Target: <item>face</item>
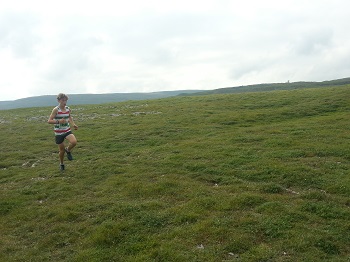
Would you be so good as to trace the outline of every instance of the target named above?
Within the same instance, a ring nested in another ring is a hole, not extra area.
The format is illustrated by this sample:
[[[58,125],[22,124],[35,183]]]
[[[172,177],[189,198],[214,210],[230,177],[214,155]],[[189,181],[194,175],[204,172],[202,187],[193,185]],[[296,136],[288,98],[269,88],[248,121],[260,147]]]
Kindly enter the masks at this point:
[[[62,106],[66,106],[67,102],[68,99],[64,98],[60,99],[58,101],[61,107]]]

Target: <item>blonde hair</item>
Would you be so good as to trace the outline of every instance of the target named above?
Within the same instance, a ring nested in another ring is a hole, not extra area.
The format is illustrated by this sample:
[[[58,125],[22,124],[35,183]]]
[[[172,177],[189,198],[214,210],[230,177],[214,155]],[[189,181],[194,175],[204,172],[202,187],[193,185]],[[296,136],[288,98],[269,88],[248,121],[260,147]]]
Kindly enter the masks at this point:
[[[59,100],[64,99],[64,98],[68,100],[68,96],[67,95],[63,93],[59,93],[57,96],[57,100]]]

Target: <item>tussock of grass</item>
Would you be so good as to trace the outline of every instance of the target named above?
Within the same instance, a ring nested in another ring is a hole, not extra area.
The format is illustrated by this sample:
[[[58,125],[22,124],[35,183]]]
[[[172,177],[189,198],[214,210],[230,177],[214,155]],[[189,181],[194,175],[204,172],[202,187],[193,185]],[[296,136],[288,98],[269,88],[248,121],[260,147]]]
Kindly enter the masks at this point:
[[[349,86],[341,87],[258,93],[169,98],[157,100],[73,107],[74,118],[81,128],[76,133],[78,145],[74,152],[75,161],[66,163],[66,172],[59,172],[57,150],[54,141],[52,127],[45,123],[52,108],[35,108],[0,111],[0,134],[3,139],[0,161],[0,261],[321,261],[348,261],[350,257],[350,216],[349,203],[350,188],[349,167],[350,159],[348,118],[350,94]]]

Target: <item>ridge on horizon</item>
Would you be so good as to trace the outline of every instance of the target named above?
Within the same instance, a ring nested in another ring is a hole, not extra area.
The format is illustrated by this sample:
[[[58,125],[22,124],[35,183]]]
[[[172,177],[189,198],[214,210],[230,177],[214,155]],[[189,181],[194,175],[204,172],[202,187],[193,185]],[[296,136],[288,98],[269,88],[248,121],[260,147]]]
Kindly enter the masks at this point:
[[[314,88],[330,86],[334,86],[345,85],[350,84],[350,77],[344,78],[332,80],[318,81],[305,81],[289,82],[289,81],[282,83],[267,83],[255,84],[221,88],[213,90],[196,93],[196,95],[218,94],[229,93],[253,92],[271,91],[278,90],[286,90],[306,88]]]
[[[112,93],[90,94],[69,94],[71,99],[70,102],[71,105],[86,104],[97,104],[117,102],[132,100],[143,100],[164,98],[174,96],[185,96],[202,95],[249,92],[257,92],[281,90],[288,90],[306,88],[313,88],[344,85],[350,84],[350,77],[333,80],[328,80],[319,82],[303,81],[279,83],[265,83],[222,88],[210,90],[185,90],[163,91],[148,92],[122,93]],[[7,101],[0,101],[0,110],[34,107],[38,107],[51,106],[53,100],[55,100],[56,95],[43,95],[41,96],[36,96]]]
[[[173,91],[163,91],[144,93],[115,93],[93,94],[68,94],[70,98],[69,105],[90,104],[99,104],[106,103],[119,102],[131,100],[142,100],[164,98],[181,94],[188,94],[194,92],[200,92],[205,90],[177,90]],[[0,101],[0,110],[20,108],[39,107],[50,106],[54,105],[56,99],[56,95],[44,95],[40,96],[36,96],[18,99],[10,101]]]

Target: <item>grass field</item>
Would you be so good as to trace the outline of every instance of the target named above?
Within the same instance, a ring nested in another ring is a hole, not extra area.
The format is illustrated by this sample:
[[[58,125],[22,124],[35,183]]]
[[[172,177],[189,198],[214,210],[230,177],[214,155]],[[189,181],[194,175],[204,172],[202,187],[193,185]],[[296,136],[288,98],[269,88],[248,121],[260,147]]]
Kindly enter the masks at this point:
[[[46,123],[52,108],[32,108],[0,111],[1,154],[0,159],[0,261],[223,261],[350,261],[350,130],[349,126],[350,86],[341,87],[253,93],[184,97],[95,105],[72,106],[74,118],[80,129],[75,132],[79,144],[73,153],[74,160],[66,163],[66,171],[59,172],[57,148],[54,142],[53,126]]]

